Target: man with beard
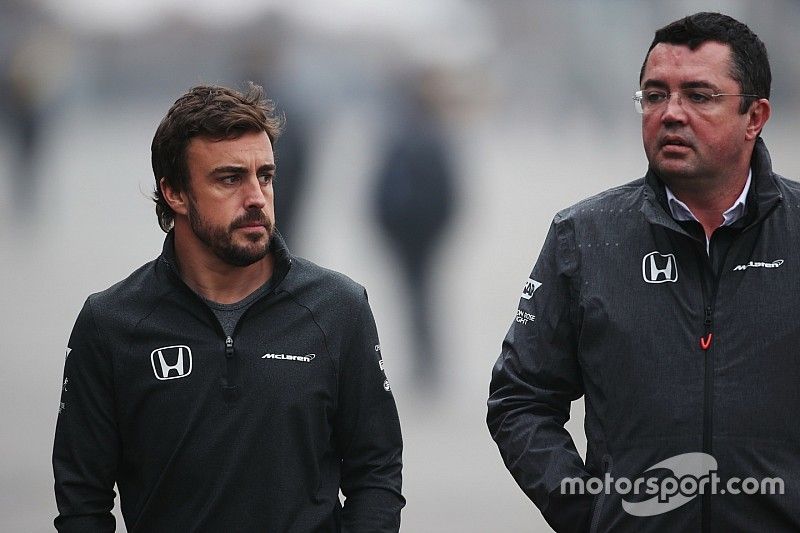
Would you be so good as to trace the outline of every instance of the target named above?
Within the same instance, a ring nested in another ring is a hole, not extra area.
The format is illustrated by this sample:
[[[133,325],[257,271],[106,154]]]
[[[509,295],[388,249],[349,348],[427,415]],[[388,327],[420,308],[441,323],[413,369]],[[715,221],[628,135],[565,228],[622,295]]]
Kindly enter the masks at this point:
[[[761,133],[770,116],[770,68],[765,45],[746,25],[720,13],[697,13],[658,29],[641,67],[634,105],[641,118],[643,144],[649,167],[645,177],[604,192],[556,214],[539,258],[524,286],[518,310],[493,371],[488,402],[488,426],[511,473],[556,531],[664,532],[800,531],[800,427],[793,415],[800,407],[800,304],[800,185],[775,173]],[[584,462],[564,425],[570,415],[570,403],[585,396],[587,452]]]
[[[384,370],[375,325],[364,288],[342,275],[290,254],[274,224],[272,183],[276,170],[272,148],[281,127],[260,87],[251,85],[247,94],[220,87],[198,86],[177,100],[159,126],[152,144],[156,213],[166,237],[161,255],[115,286],[87,298],[69,340],[53,456],[58,516],[54,522],[59,531],[114,531],[113,502],[116,482],[127,531],[177,531],[398,532],[403,498],[401,494],[401,437],[396,408]]]

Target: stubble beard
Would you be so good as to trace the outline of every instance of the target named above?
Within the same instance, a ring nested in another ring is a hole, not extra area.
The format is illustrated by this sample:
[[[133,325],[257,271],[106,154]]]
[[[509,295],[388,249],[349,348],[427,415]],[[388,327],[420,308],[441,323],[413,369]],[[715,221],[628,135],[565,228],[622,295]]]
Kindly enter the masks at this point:
[[[270,245],[274,231],[274,225],[264,214],[260,209],[252,209],[242,216],[234,220],[228,227],[214,226],[202,217],[196,207],[194,201],[188,200],[188,217],[191,229],[198,239],[211,249],[218,258],[230,265],[240,267],[248,266],[264,258],[270,252]],[[263,237],[259,234],[247,234],[246,238],[252,243],[248,247],[237,244],[234,240],[234,230],[254,221],[263,224],[266,229],[267,237],[263,245],[258,244]]]

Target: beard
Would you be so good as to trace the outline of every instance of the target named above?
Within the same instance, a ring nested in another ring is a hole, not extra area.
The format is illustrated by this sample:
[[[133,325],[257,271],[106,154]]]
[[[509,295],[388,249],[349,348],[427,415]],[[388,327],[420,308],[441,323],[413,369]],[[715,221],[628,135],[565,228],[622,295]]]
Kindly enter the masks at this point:
[[[274,225],[260,209],[252,209],[236,219],[227,227],[214,226],[201,216],[194,203],[190,198],[188,205],[188,217],[191,229],[198,239],[208,246],[217,257],[229,265],[240,267],[248,266],[264,258],[270,252],[270,245],[274,231]],[[234,231],[239,228],[251,223],[260,223],[265,227],[267,235],[266,242],[259,242],[264,238],[259,234],[248,234],[245,238],[251,242],[244,245],[237,244],[234,240]]]

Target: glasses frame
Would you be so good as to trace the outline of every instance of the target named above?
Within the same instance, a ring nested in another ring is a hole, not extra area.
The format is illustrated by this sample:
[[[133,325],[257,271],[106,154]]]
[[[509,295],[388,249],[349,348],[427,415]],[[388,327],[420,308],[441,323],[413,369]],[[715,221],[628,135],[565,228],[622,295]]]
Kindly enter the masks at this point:
[[[634,107],[638,114],[645,114],[644,108],[642,105],[642,101],[644,97],[644,90],[637,90],[632,98],[634,102]],[[716,100],[717,97],[731,96],[744,97],[748,97],[760,99],[763,97],[753,94],[720,93],[713,93],[708,96]],[[666,99],[664,102],[665,106],[669,101],[674,93],[680,96],[682,91],[663,91],[666,95]]]

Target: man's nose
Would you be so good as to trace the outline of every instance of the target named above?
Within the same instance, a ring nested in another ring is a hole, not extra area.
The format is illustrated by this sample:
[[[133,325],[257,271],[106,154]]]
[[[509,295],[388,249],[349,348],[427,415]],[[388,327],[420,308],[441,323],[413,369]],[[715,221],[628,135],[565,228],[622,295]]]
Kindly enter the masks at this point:
[[[669,93],[662,114],[662,122],[682,122],[686,120],[686,111],[683,105],[680,92]]]
[[[245,201],[245,207],[250,208],[256,207],[257,208],[263,208],[266,204],[266,196],[263,185],[257,176],[253,175],[248,177],[245,181],[244,187]]]

